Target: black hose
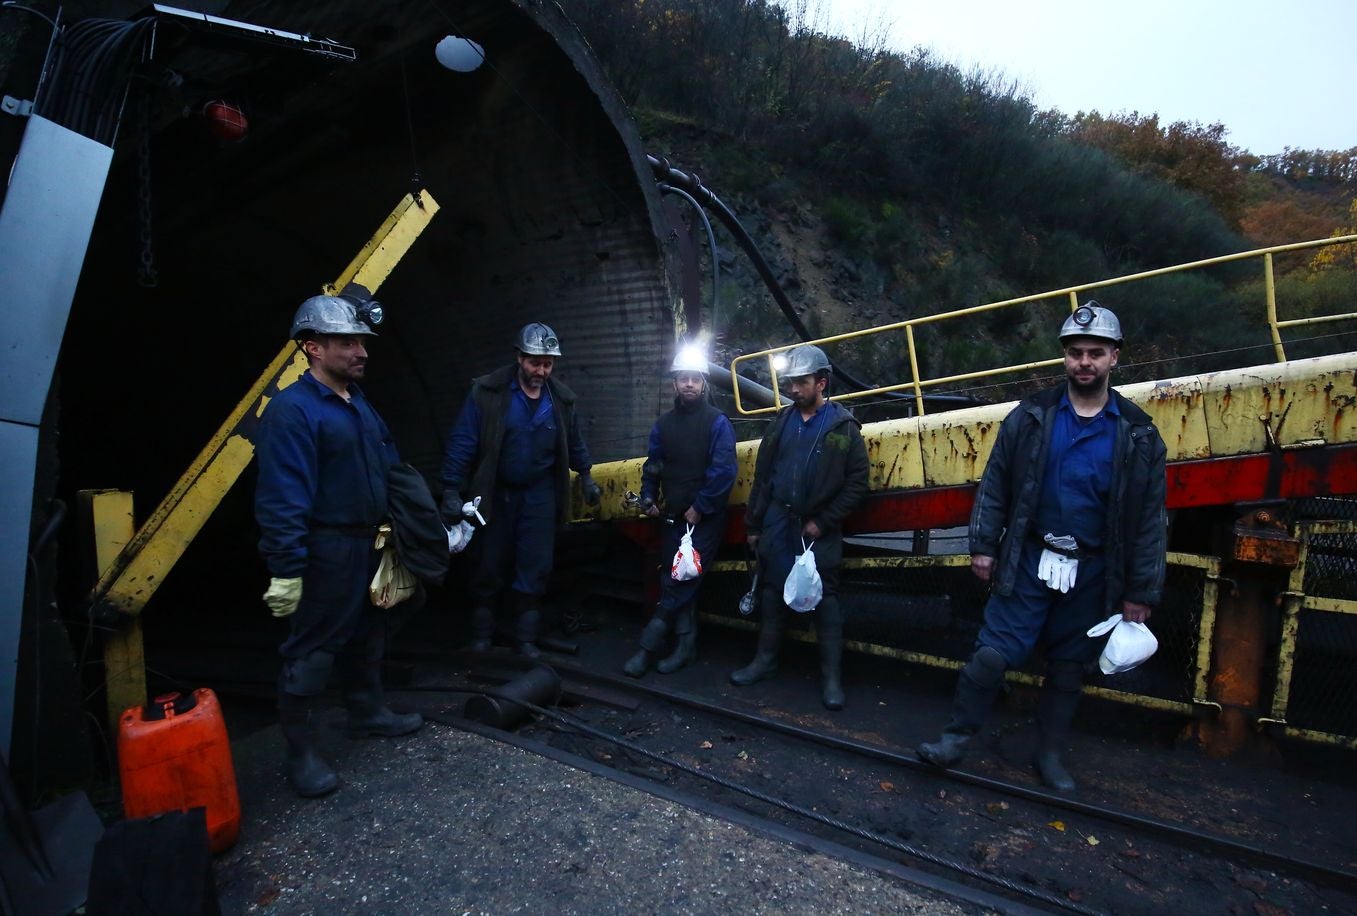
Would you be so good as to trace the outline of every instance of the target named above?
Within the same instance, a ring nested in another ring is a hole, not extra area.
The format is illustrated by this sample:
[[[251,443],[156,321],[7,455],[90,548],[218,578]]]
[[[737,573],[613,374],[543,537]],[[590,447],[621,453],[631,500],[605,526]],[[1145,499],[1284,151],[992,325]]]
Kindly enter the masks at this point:
[[[711,322],[712,336],[715,336],[718,312],[719,268],[719,260],[714,235],[710,221],[707,216],[705,210],[691,194],[682,189],[659,181],[657,185],[661,191],[680,195],[689,201],[701,219],[708,237],[712,270],[712,318]]]
[[[787,321],[803,342],[813,340],[813,336],[799,317],[755,242],[731,210],[696,178],[670,166],[667,161],[647,154],[647,159],[662,189],[667,188],[681,189],[701,204],[712,208],[749,257]],[[857,378],[831,359],[832,373],[852,390],[863,391],[876,387]],[[962,395],[923,395],[924,401],[955,406],[972,406],[984,402]],[[914,396],[903,392],[882,392],[883,398],[906,402],[912,416]]]

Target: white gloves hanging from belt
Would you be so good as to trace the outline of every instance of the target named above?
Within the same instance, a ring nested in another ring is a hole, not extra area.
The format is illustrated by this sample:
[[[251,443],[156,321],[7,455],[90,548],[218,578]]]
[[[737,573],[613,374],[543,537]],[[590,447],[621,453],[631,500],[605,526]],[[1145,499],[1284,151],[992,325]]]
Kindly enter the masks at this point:
[[[1066,594],[1075,583],[1078,565],[1078,561],[1074,556],[1065,555],[1077,550],[1078,544],[1073,536],[1057,536],[1047,532],[1042,540],[1050,547],[1042,551],[1038,566],[1038,577],[1050,588]]]

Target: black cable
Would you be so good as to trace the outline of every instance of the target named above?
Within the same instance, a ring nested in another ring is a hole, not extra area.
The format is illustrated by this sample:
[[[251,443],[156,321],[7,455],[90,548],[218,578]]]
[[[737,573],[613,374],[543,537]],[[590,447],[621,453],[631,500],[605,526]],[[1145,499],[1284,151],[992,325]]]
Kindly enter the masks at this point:
[[[710,254],[712,265],[712,315],[711,326],[712,338],[715,339],[718,320],[719,270],[719,260],[713,230],[709,219],[705,211],[694,197],[684,190],[662,182],[658,182],[657,186],[661,191],[676,194],[685,198],[692,206],[699,216],[705,228],[708,237]]]

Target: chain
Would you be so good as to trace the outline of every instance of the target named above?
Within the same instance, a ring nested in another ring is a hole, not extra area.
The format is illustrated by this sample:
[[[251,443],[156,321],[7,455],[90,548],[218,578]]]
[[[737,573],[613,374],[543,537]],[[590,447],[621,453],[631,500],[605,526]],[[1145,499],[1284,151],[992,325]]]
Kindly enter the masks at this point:
[[[151,288],[158,286],[158,275],[155,263],[152,233],[151,166],[151,100],[149,91],[143,91],[140,96],[140,132],[137,154],[138,201],[137,206],[141,248],[138,272],[138,281],[141,286]]]

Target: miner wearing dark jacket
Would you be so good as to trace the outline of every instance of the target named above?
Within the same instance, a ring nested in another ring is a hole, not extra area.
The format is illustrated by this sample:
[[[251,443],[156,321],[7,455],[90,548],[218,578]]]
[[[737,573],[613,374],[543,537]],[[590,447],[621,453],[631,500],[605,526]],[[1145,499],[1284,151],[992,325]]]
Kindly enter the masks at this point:
[[[741,687],[776,675],[778,649],[788,609],[783,600],[784,583],[804,545],[813,551],[823,586],[823,599],[814,610],[821,663],[823,705],[832,710],[841,709],[845,700],[840,680],[844,621],[836,590],[843,549],[842,521],[864,498],[868,489],[869,462],[859,423],[849,411],[826,398],[831,364],[817,346],[803,345],[788,351],[782,377],[787,380],[794,403],[777,416],[761,440],[745,520],[748,542],[757,551],[762,585],[760,630],[756,655],[749,665],[731,673],[730,681]]]
[[[675,649],[656,664],[659,673],[673,673],[694,660],[696,652],[696,599],[705,571],[693,579],[674,579],[670,562],[688,531],[694,548],[704,564],[714,563],[725,528],[725,508],[736,476],[735,439],[731,421],[707,399],[708,360],[698,345],[682,348],[671,364],[675,407],[661,415],[652,428],[642,472],[641,508],[651,518],[665,517],[668,523],[662,528],[660,556],[664,562],[660,572],[660,596],[653,615],[641,633],[639,650],[623,665],[624,674],[640,678],[661,650],[671,628],[677,635]]]
[[[1111,311],[1092,301],[1077,308],[1060,329],[1067,382],[1024,399],[1003,421],[976,496],[969,532],[973,574],[992,586],[975,649],[959,675],[951,720],[937,741],[920,744],[916,753],[928,763],[948,767],[959,761],[968,742],[984,724],[1007,669],[1022,665],[1039,641],[1045,646],[1046,674],[1037,715],[1041,738],[1035,764],[1044,782],[1058,791],[1071,792],[1076,784],[1060,758],[1081,692],[1085,668],[1100,655],[1101,642],[1085,635],[1088,629],[1118,611],[1126,621],[1145,621],[1161,598],[1166,564],[1165,445],[1148,415],[1109,387],[1110,370],[1117,365],[1122,338],[1120,323]]]
[[[580,430],[573,391],[550,376],[561,348],[553,330],[542,323],[531,323],[519,330],[516,363],[476,378],[448,441],[441,476],[444,491],[440,510],[447,525],[461,520],[464,501],[480,496],[485,529],[472,543],[473,558],[471,632],[473,650],[486,651],[491,645],[497,602],[506,588],[512,593],[516,614],[514,638],[520,654],[535,657],[542,624],[540,605],[552,570],[555,530],[569,520],[569,470],[579,471],[584,498],[597,506],[601,492],[590,476],[591,460]]]
[[[346,296],[309,297],[296,312],[291,333],[308,360],[309,370],[268,402],[255,438],[259,471],[254,510],[261,533],[259,548],[272,578],[263,599],[276,617],[289,619],[290,632],[280,649],[283,661],[278,681],[278,712],[288,750],[286,774],[295,791],[302,796],[320,796],[338,787],[339,778],[317,750],[315,714],[333,668],[338,668],[351,734],[393,737],[411,732],[423,725],[419,713],[398,714],[385,705],[379,676],[385,641],[385,612],[373,606],[368,589],[381,557],[375,545],[378,526],[389,517],[388,474],[399,458],[389,430],[356,382],[364,377],[367,355],[363,340],[374,334],[366,321],[376,322],[375,303]]]

